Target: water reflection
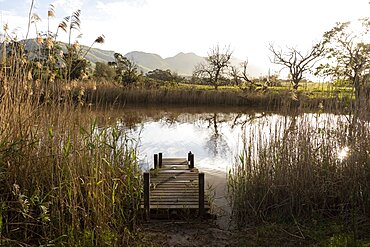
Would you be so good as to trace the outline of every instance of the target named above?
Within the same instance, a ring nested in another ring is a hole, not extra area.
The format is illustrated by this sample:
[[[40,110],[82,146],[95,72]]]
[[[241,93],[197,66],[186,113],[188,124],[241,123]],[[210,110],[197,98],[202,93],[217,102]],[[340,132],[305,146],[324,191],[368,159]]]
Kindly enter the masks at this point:
[[[327,149],[326,152],[338,152],[338,162],[345,161],[352,147],[348,142],[348,138],[336,138],[344,136],[343,131],[348,123],[348,116],[329,114],[308,113],[297,115],[284,115],[272,112],[261,112],[240,108],[133,108],[127,107],[123,109],[108,111],[109,117],[98,111],[94,113],[98,119],[98,124],[106,126],[113,125],[118,122],[131,139],[138,140],[138,151],[145,171],[153,166],[153,154],[162,152],[165,157],[185,157],[190,150],[195,154],[195,166],[206,173],[206,182],[212,186],[216,193],[216,204],[226,209],[227,201],[225,197],[226,193],[226,174],[242,150],[244,144],[251,149],[251,156],[258,157],[258,152],[265,150],[271,140],[284,143],[294,143],[298,137],[315,147],[311,150],[320,155],[323,146],[332,147],[334,149]],[[293,156],[286,162],[296,162],[295,157],[299,159],[301,154],[297,153],[297,157]],[[289,146],[290,148],[299,150],[295,146]]]
[[[308,113],[299,115],[281,115],[271,112],[258,112],[240,108],[157,108],[144,108],[126,107],[126,108],[109,111],[109,118],[98,111],[94,113],[98,119],[99,125],[112,125],[118,122],[126,131],[131,139],[139,140],[138,147],[140,156],[147,169],[153,166],[152,155],[159,152],[164,153],[165,157],[173,156],[178,157],[186,156],[189,151],[195,152],[195,159],[197,167],[218,176],[224,176],[226,172],[231,166],[243,147],[243,141],[249,139],[249,145],[255,146],[265,146],[272,136],[278,137],[284,142],[290,141],[288,137],[299,129],[301,124],[308,124],[310,127],[307,134],[318,148],[323,144],[319,136],[324,134],[330,137],[330,132],[335,131],[342,123],[347,121],[348,116],[341,115]],[[349,145],[339,140],[326,140],[333,142],[334,147],[345,147]],[[348,152],[348,147],[338,151],[338,159],[343,160]]]
[[[209,138],[207,142],[206,143],[205,148],[210,152],[208,153],[212,156],[226,155],[230,152],[230,148],[224,136],[224,135],[220,129],[220,125],[223,123],[227,122],[227,120],[221,118],[218,113],[213,113],[212,116],[205,118],[205,121],[209,123],[207,128],[211,130],[211,133]]]

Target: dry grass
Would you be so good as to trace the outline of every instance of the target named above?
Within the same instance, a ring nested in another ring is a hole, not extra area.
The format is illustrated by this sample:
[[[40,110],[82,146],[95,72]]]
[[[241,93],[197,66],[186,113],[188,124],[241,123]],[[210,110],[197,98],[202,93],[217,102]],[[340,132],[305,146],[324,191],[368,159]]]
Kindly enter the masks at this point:
[[[44,246],[48,245],[65,246],[120,246],[133,244],[137,239],[136,225],[139,219],[139,205],[141,197],[141,178],[136,155],[135,142],[126,139],[125,134],[118,126],[104,127],[98,126],[87,108],[83,108],[85,89],[80,87],[75,100],[68,83],[48,80],[44,73],[35,78],[30,75],[33,68],[26,59],[21,48],[18,53],[3,53],[0,75],[0,246]],[[10,40],[9,45],[17,44]]]
[[[228,180],[229,195],[234,217],[240,227],[257,224],[264,222],[291,222],[295,223],[315,220],[332,219],[338,220],[350,227],[355,237],[354,239],[364,237],[370,228],[370,160],[370,127],[367,113],[359,117],[326,115],[320,121],[320,114],[299,114],[274,123],[262,123],[258,128],[247,131],[244,137],[244,147],[240,156],[229,173]],[[349,150],[347,156],[341,157],[337,154],[344,148]]]
[[[150,105],[159,105],[206,106],[234,106],[257,107],[267,109],[283,109],[289,111],[299,109],[318,109],[320,105],[329,111],[336,111],[351,107],[351,102],[346,98],[326,98],[317,97],[311,98],[304,93],[300,92],[267,90],[268,91],[244,91],[237,89],[227,89],[213,90],[193,88],[175,87],[141,88],[143,87],[121,87],[108,83],[103,84],[88,82],[89,86],[81,85],[85,90],[85,100],[93,105],[123,105],[127,104]],[[74,90],[75,100],[79,91],[80,86]]]

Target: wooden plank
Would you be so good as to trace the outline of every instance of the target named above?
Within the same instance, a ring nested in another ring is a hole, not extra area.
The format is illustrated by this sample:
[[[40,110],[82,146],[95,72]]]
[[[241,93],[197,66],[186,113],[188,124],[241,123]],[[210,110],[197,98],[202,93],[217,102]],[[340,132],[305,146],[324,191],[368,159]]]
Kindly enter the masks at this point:
[[[179,169],[178,170],[174,169],[164,169],[166,170],[160,169],[158,172],[158,174],[173,173],[187,173],[189,174],[197,172],[198,171],[193,170]]]
[[[198,205],[177,205],[166,204],[162,205],[150,205],[150,209],[198,209]],[[206,207],[206,209],[209,209],[209,207]],[[143,208],[143,206],[140,207]]]
[[[177,176],[197,176],[198,172],[191,172],[187,170],[185,170],[187,172],[180,172],[184,170],[173,170],[174,169],[170,170],[161,170],[154,174],[150,176],[154,178],[156,177],[160,177]],[[172,173],[170,173],[166,172],[168,171]]]
[[[159,192],[154,194],[152,193],[151,192],[151,196],[197,196],[199,195],[195,192],[188,193],[170,192],[162,192],[164,193]]]
[[[177,175],[167,176],[163,176],[151,177],[151,180],[158,180],[163,181],[173,179],[177,179],[181,180],[184,179],[191,180],[195,180],[197,181],[198,179],[197,174],[193,174],[195,175],[183,175],[175,176]]]
[[[196,186],[198,187],[199,182],[197,180],[193,180],[191,183],[189,180],[181,180],[163,181],[158,180],[156,181],[150,181],[151,185],[152,186],[165,185],[170,185],[177,186],[177,185],[184,186],[182,185],[191,186]]]
[[[163,165],[162,163],[162,170],[183,170],[187,169],[187,165],[172,165],[174,164],[168,165]]]
[[[155,176],[151,176],[151,179],[160,179],[162,180],[174,178],[185,178],[198,180],[198,173],[186,173],[188,174],[180,173],[161,173]]]
[[[176,198],[196,198],[197,200],[199,199],[198,196],[194,195],[195,194],[185,195],[174,195],[168,194],[170,195],[161,195],[151,196],[151,199],[156,199],[169,198],[167,199]]]
[[[198,202],[198,198],[151,198],[150,200],[150,204],[154,204],[166,202],[169,203],[182,203],[182,202],[186,204],[186,203],[190,203],[197,204]]]
[[[185,205],[183,206],[188,205],[194,205],[199,206],[198,203],[199,202],[193,201],[186,202],[178,201],[180,202],[173,201],[169,202],[163,201],[156,201],[154,204],[154,202],[150,204],[151,206],[154,205],[152,206],[159,205],[169,205],[167,204],[176,205],[180,205],[178,206]]]
[[[159,184],[151,184],[151,189],[154,190],[162,188],[175,189],[181,189],[181,188],[185,190],[188,189],[198,189],[198,185],[197,184],[193,184],[189,183],[185,184],[177,183],[178,184],[172,183],[174,184],[161,183],[157,183]]]
[[[164,158],[163,157],[162,162],[170,163],[174,163],[187,162],[187,159],[183,158]]]
[[[183,181],[191,183],[194,182],[198,182],[198,179],[194,179],[196,178],[194,176],[190,177],[183,176],[181,177],[174,177],[158,178],[151,178],[151,181],[154,182],[170,182]]]
[[[194,164],[194,157],[192,153],[188,153],[188,159],[182,158],[163,158],[160,152],[154,159],[156,167],[158,168],[154,173],[150,174],[150,197],[146,205],[150,210],[159,209],[185,209],[198,210],[199,213],[203,212],[202,208],[209,209],[209,204],[204,198],[204,192],[202,193],[204,190],[204,181],[199,180],[199,170],[195,168],[189,169],[189,163]],[[144,208],[144,199],[141,204],[141,208]]]
[[[198,183],[198,180],[193,178],[193,177],[188,178],[186,177],[171,177],[167,178],[153,178],[151,179],[151,183]]]
[[[148,173],[144,173],[144,206],[146,213],[145,211],[146,218],[148,221],[150,214],[149,215],[150,204],[150,174]]]
[[[204,202],[205,199],[204,190],[205,183],[204,178],[205,178],[204,173],[199,173],[199,195],[198,199],[199,211],[199,216],[203,218],[205,210],[204,205],[205,207]]]

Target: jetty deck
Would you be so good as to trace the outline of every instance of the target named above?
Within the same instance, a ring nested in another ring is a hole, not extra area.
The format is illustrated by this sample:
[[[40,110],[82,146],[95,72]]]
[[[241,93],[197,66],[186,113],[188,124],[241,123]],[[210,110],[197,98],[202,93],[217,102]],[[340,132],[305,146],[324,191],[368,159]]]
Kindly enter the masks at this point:
[[[149,218],[161,214],[167,214],[175,212],[176,214],[186,212],[191,214],[198,213],[199,216],[203,216],[206,211],[209,210],[209,203],[205,197],[205,188],[204,173],[199,173],[198,169],[194,167],[194,155],[191,153],[188,154],[188,158],[162,158],[162,153],[154,154],[154,168],[148,173],[144,173],[144,199],[142,204],[142,208],[145,209],[146,217]]]

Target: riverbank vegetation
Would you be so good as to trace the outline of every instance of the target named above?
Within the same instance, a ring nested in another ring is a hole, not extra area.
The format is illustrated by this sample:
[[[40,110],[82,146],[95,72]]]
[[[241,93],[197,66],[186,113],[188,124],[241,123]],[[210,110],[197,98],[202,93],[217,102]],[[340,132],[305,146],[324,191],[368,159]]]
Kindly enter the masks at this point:
[[[295,226],[293,237],[313,243],[323,241],[323,246],[368,246],[360,244],[369,243],[370,220],[369,216],[370,202],[370,133],[368,111],[363,111],[358,115],[326,116],[320,120],[320,113],[293,116],[281,122],[272,123],[266,128],[247,129],[244,138],[244,147],[234,166],[230,171],[228,177],[228,189],[233,212],[233,218],[239,227],[244,228],[274,222],[279,225],[289,224]],[[323,235],[311,235],[321,224],[326,225],[323,229]]]
[[[36,42],[40,56],[34,58],[25,50],[26,44],[16,41],[5,26],[1,49],[0,94],[0,246],[129,246],[138,241],[137,223],[140,218],[139,212],[141,193],[141,179],[134,140],[127,139],[125,132],[116,125],[107,127],[98,126],[94,117],[84,105],[84,89],[80,88],[75,100],[67,87],[75,77],[75,71],[84,60],[80,57],[77,43],[68,44],[66,52],[62,53],[54,36],[49,32],[44,36],[38,36]],[[76,30],[79,25],[79,11],[75,11],[70,17],[63,20],[58,28],[71,32]],[[52,18],[54,12],[52,6],[47,15]],[[94,43],[103,42],[101,36]],[[31,23],[37,22],[36,17],[32,17]]]
[[[287,224],[295,229],[294,235],[305,238],[305,223],[331,228],[329,240],[322,236],[309,236],[315,244],[324,238],[324,246],[336,243],[355,246],[369,241],[370,177],[370,145],[368,84],[367,65],[356,71],[358,77],[342,76],[333,83],[316,84],[300,81],[292,86],[274,77],[249,79],[243,71],[234,70],[234,76],[222,76],[223,65],[217,73],[217,78],[185,78],[169,71],[155,70],[146,74],[140,73],[133,62],[119,54],[115,54],[116,61],[108,65],[97,64],[94,77],[90,71],[89,64],[84,58],[86,51],[80,50],[78,42],[71,43],[72,33],[78,32],[80,10],[62,20],[54,35],[49,29],[46,34],[37,33],[33,43],[37,48],[31,56],[25,45],[10,34],[5,25],[1,48],[0,93],[0,245],[9,246],[128,246],[142,242],[138,229],[142,184],[137,157],[136,141],[127,138],[123,129],[116,125],[106,127],[98,126],[91,109],[132,104],[155,105],[159,104],[198,105],[231,105],[269,108],[296,115],[270,127],[268,135],[260,129],[253,130],[244,136],[244,149],[228,176],[229,194],[234,220],[240,228],[254,227],[269,232],[260,225]],[[298,112],[312,108],[320,115],[325,111],[342,112],[344,117],[313,124]],[[70,40],[63,49],[57,39],[58,31],[66,31]],[[369,47],[358,43],[358,54],[364,54]],[[336,51],[332,56],[337,56],[343,69],[347,57],[340,57]],[[327,42],[337,37],[335,30],[327,34]],[[99,36],[92,44],[104,42],[104,36]],[[323,219],[336,223],[329,226],[321,224]],[[36,25],[38,20],[34,14],[29,21]],[[334,73],[335,69],[327,70],[322,66],[323,73]],[[47,18],[55,16],[52,5]],[[344,32],[347,25],[337,30]]]

